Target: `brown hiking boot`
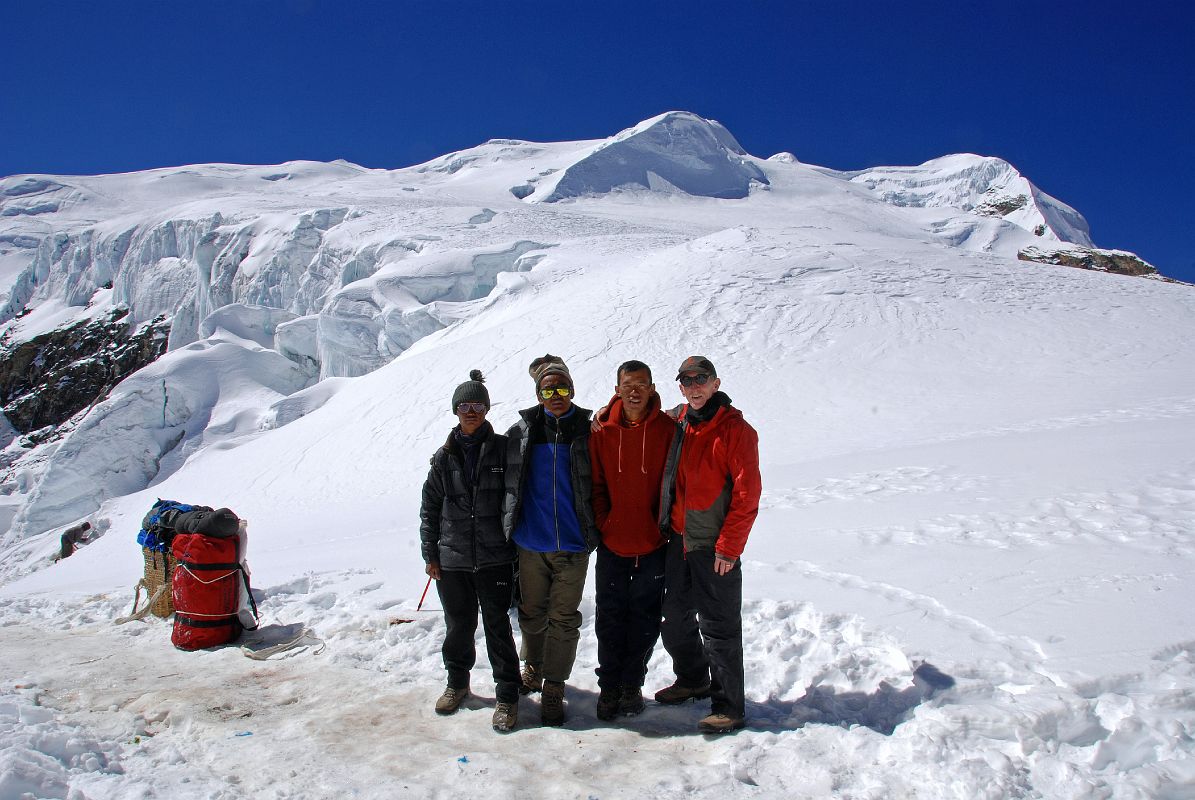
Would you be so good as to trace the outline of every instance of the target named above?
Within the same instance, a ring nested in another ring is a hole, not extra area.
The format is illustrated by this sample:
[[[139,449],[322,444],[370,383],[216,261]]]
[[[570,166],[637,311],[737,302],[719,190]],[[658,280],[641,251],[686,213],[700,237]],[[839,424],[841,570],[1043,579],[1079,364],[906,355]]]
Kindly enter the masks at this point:
[[[522,682],[519,690],[521,694],[529,694],[541,691],[543,686],[543,678],[538,668],[526,662],[523,667],[521,673],[521,678]]]
[[[641,692],[640,687],[628,686],[623,686],[621,692],[617,708],[618,714],[625,716],[634,716],[643,712],[645,708],[645,702]]]
[[[614,719],[618,715],[620,706],[620,689],[614,688],[601,688],[599,694],[596,707],[596,718],[603,721],[609,721]]]
[[[541,705],[541,724],[545,726],[562,726],[565,720],[564,699],[565,686],[563,682],[553,681],[544,681],[542,686]]]
[[[456,712],[465,698],[469,697],[470,691],[468,687],[456,688],[449,686],[444,691],[435,703],[435,710],[437,714],[444,715],[449,715]]]
[[[514,729],[517,723],[518,711],[518,701],[509,703],[499,702],[496,704],[492,719],[492,728],[497,732],[508,732]]]
[[[654,696],[656,702],[669,705],[679,704],[691,699],[701,699],[709,696],[711,687],[708,682],[700,686],[691,687],[683,685],[678,682],[656,692]]]
[[[703,733],[716,734],[729,733],[745,727],[745,720],[740,717],[733,717],[723,713],[712,713],[698,722],[698,730]]]

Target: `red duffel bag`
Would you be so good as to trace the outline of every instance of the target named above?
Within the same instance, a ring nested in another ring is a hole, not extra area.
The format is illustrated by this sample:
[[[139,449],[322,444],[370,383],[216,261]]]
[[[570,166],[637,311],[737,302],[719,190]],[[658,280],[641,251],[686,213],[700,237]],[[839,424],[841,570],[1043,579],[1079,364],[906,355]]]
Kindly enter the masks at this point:
[[[254,605],[243,550],[245,538],[243,528],[239,535],[221,538],[195,533],[177,533],[173,540],[172,551],[177,563],[172,576],[172,595],[175,611],[171,641],[178,649],[193,650],[222,645],[236,640],[244,629],[255,627],[256,609],[248,614],[248,608]]]

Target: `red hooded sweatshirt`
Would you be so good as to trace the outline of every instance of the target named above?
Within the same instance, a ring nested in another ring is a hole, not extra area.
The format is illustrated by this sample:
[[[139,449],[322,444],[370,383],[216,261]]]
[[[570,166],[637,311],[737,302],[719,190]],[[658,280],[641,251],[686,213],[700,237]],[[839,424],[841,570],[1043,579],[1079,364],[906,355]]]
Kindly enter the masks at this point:
[[[666,460],[678,428],[677,423],[660,409],[661,403],[658,394],[653,393],[643,417],[636,425],[624,421],[622,402],[617,393],[597,419],[602,428],[590,437],[589,448],[592,470],[592,502],[596,523],[602,534],[602,542],[610,550],[621,557],[635,557],[653,552],[665,543],[658,522],[662,480]]]

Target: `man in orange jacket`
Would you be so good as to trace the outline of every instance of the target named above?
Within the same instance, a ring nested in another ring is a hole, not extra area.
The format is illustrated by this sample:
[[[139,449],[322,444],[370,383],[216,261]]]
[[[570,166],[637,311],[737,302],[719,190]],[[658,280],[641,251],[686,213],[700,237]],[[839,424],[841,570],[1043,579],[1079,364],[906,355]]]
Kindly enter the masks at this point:
[[[677,681],[654,695],[659,703],[674,704],[693,698],[711,697],[711,713],[699,722],[701,732],[728,733],[745,726],[745,706],[741,608],[742,584],[740,557],[758,512],[761,489],[757,434],[723,392],[713,364],[704,356],[692,356],[683,362],[676,377],[687,403],[679,409],[679,421],[683,431],[666,464],[660,524],[673,532],[667,547],[662,630],[663,643],[672,658]]]
[[[602,720],[638,714],[645,708],[641,691],[647,664],[659,636],[664,580],[666,543],[658,524],[664,465],[678,431],[677,423],[661,409],[649,366],[633,359],[618,366],[614,396],[597,418],[598,429],[590,436],[593,511],[601,536],[596,565],[596,622],[599,695],[595,714]]]

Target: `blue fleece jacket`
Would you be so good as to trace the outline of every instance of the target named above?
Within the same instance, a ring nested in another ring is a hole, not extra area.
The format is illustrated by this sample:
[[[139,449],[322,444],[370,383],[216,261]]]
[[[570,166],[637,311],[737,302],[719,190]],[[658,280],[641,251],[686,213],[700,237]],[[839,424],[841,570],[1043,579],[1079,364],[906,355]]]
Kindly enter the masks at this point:
[[[544,442],[536,442],[540,437],[534,434],[529,449],[529,462],[523,494],[520,521],[516,526],[512,537],[515,543],[522,548],[538,552],[568,551],[573,552],[589,552],[581,530],[575,505],[570,460],[570,449],[573,436],[567,435],[568,422],[577,410],[572,405],[568,412],[558,419],[545,409]]]

